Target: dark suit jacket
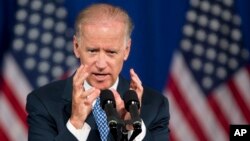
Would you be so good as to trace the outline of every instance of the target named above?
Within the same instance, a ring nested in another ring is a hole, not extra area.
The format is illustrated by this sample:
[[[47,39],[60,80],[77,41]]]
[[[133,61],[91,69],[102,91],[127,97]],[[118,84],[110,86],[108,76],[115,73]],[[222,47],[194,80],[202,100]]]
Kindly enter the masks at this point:
[[[62,80],[58,81],[52,83],[35,90],[28,95],[27,100],[26,109],[28,113],[27,121],[29,126],[28,137],[29,141],[76,141],[77,139],[70,132],[67,128],[66,125],[71,113],[71,105],[72,83],[72,76],[66,80]],[[144,139],[146,141],[168,141],[169,129],[168,130],[169,118],[169,108],[167,99],[163,96],[155,91],[148,88],[144,87],[144,91],[142,99],[141,116],[147,128],[146,135]],[[91,126],[91,130],[88,137],[87,141],[100,141],[100,136],[92,114],[92,112],[87,119],[86,122]],[[129,89],[129,82],[120,76],[117,91],[122,94]],[[111,133],[108,140],[111,141],[113,140]]]

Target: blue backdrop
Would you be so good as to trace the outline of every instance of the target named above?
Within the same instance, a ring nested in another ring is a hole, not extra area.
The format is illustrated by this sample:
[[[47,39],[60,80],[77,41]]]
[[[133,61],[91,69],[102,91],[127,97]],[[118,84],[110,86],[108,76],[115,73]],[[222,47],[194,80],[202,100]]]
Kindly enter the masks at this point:
[[[87,0],[65,0],[65,5],[67,8],[69,13],[68,20],[68,25],[73,27],[75,17],[80,10],[87,5],[94,2],[106,2],[115,4],[127,10],[134,22],[135,28],[132,37],[132,48],[129,60],[125,64],[125,66],[122,72],[126,77],[129,77],[129,68],[134,68],[143,82],[143,83],[161,91],[162,91],[166,83],[170,65],[172,56],[175,49],[179,48],[179,41],[182,35],[182,27],[185,21],[185,14],[188,9],[188,0]],[[1,59],[3,54],[10,45],[10,38],[11,40],[10,32],[12,28],[14,16],[15,2],[14,0],[0,0],[0,55]],[[235,0],[236,11],[242,18],[242,28],[244,45],[249,49],[250,47],[250,0]]]

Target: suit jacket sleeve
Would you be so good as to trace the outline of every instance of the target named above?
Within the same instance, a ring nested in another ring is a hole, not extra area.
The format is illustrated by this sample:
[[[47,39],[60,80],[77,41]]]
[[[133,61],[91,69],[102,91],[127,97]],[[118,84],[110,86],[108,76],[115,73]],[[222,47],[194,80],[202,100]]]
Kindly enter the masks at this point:
[[[28,113],[27,121],[29,126],[28,141],[76,141],[78,140],[73,136],[68,129],[67,130],[66,124],[60,132],[58,131],[54,120],[50,115],[48,111],[42,102],[35,93],[33,93],[28,95],[27,100],[26,109]]]
[[[148,125],[146,133],[146,138],[145,136],[144,141],[168,141],[169,139],[169,128],[168,128],[170,116],[169,111],[169,107],[168,100],[164,97],[163,96],[161,102],[155,106],[155,108],[152,112],[155,112],[153,113],[147,113],[150,114],[155,115],[155,116],[152,122]]]

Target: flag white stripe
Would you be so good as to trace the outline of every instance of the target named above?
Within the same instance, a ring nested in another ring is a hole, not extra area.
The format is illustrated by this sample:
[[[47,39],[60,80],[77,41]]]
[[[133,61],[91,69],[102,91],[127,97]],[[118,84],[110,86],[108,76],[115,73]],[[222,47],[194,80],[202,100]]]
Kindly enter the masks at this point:
[[[173,133],[177,140],[182,141],[195,141],[199,140],[195,137],[193,130],[190,127],[185,119],[185,116],[183,116],[180,110],[177,105],[176,101],[174,100],[173,95],[170,91],[168,91],[164,94],[167,98],[168,97],[170,108],[170,113],[171,117],[170,122],[171,133],[172,135]]]
[[[2,92],[0,92],[0,114],[1,112],[0,121],[1,125],[3,128],[1,129],[5,130],[5,133],[9,134],[7,135],[11,140],[12,141],[27,141],[27,131],[26,127],[23,126],[22,122],[16,114],[11,105],[6,98],[4,93]]]
[[[243,117],[245,116],[243,116],[239,107],[234,99],[233,95],[227,86],[223,85],[222,85],[216,89],[214,95],[213,94],[214,99],[220,103],[220,107],[222,108],[222,111],[225,116],[231,124],[247,123]]]
[[[247,68],[244,68],[240,70],[235,74],[234,78],[235,84],[237,87],[243,98],[243,99],[247,105],[249,110],[250,108],[250,79],[249,79],[250,77],[246,69]]]
[[[10,86],[13,93],[17,98],[16,98],[20,103],[23,108],[25,107],[27,94],[32,90],[32,88],[24,75],[18,66],[14,59],[10,54],[6,54],[6,56],[4,56],[3,73],[3,77],[7,82]]]
[[[219,140],[222,141],[227,140],[226,134],[224,133],[222,128],[218,122],[207,102],[207,100],[205,96],[201,96],[204,94],[203,93],[199,88],[199,87],[192,77],[191,78],[192,74],[189,71],[183,59],[181,54],[176,54],[174,60],[174,64],[172,74],[173,72],[173,78],[177,81],[175,82],[179,85],[179,89],[182,95],[186,100],[193,111],[194,115],[197,119],[201,126],[204,130],[204,134],[210,139],[207,140],[215,141]]]

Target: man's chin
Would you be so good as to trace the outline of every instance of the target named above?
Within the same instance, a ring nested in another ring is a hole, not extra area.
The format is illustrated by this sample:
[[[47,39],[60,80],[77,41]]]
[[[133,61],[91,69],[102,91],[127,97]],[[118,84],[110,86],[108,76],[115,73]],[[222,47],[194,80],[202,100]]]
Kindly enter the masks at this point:
[[[94,82],[93,85],[95,88],[103,90],[103,89],[107,89],[111,87],[111,84],[106,82]]]

